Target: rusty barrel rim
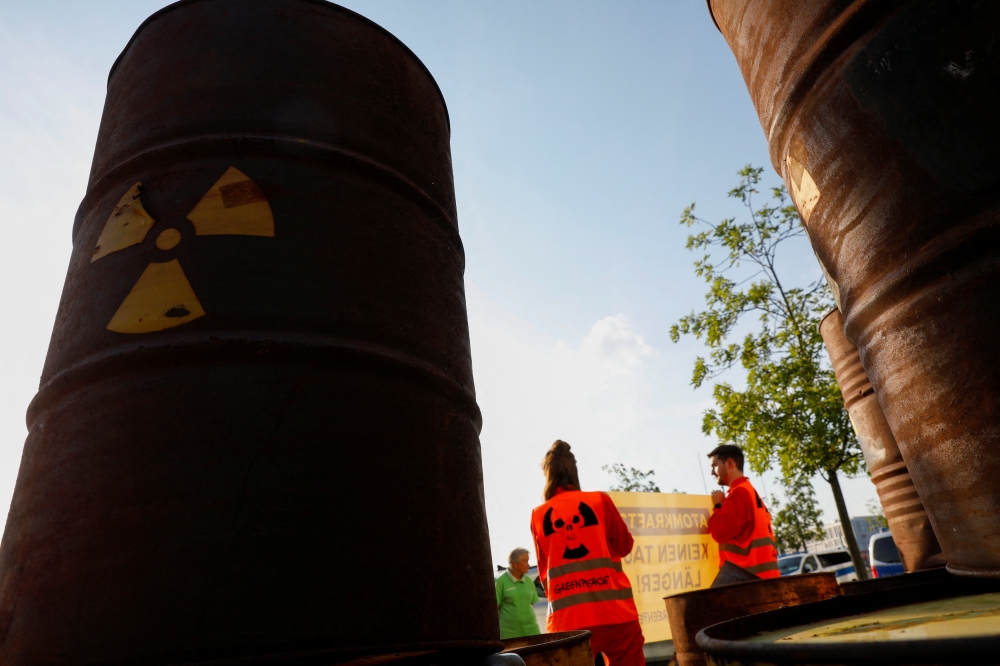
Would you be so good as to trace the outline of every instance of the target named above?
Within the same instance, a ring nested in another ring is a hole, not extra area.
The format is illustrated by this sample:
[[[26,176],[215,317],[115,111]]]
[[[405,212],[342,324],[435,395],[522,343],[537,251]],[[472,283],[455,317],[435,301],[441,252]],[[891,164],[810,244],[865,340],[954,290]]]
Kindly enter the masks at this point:
[[[392,645],[388,653],[385,646],[344,650],[340,649],[299,650],[291,653],[278,651],[260,654],[231,657],[214,657],[205,655],[191,660],[155,662],[170,666],[292,666],[296,664],[303,666],[312,666],[319,663],[344,666],[355,665],[365,666],[387,663],[415,666],[429,666],[433,664],[450,663],[464,656],[473,660],[487,657],[500,651],[504,645],[499,641],[440,641],[434,642]]]
[[[389,38],[418,63],[433,84],[437,92],[444,109],[447,125],[450,131],[450,116],[444,96],[436,80],[422,60],[404,43],[391,32],[371,19],[340,5],[324,0],[296,0],[296,1],[324,7],[334,11],[339,11],[375,28]],[[135,31],[112,65],[109,72],[108,81],[113,77],[119,65],[140,33],[150,24],[164,15],[174,10],[187,5],[212,0],[178,0],[158,10],[146,18]]]
[[[772,587],[776,585],[787,586],[796,586],[801,585],[803,581],[835,578],[834,572],[817,572],[798,575],[791,577],[781,577],[743,581],[715,587],[711,587],[680,593],[663,598],[665,602],[669,603],[673,600],[681,600],[686,598],[709,597],[717,595],[727,597],[731,595],[733,590],[749,586],[758,586],[763,582],[768,583],[767,587]]]
[[[502,641],[504,645],[502,652],[518,654],[522,656],[545,652],[556,649],[573,647],[582,644],[591,637],[592,632],[588,630],[568,631],[539,634],[534,636],[516,637]],[[524,640],[538,641],[527,645],[515,647],[507,647],[507,641]]]
[[[817,330],[822,331],[823,324],[826,320],[828,318],[836,312],[840,311],[838,307],[833,307],[821,317],[818,325],[817,326]]]
[[[696,637],[698,647],[714,657],[745,663],[860,664],[876,663],[883,664],[969,664],[970,657],[979,654],[998,654],[1000,650],[1000,634],[985,637],[838,643],[791,644],[751,643],[747,639],[766,633],[918,603],[1000,591],[1000,583],[956,577],[886,590],[839,596],[823,601],[778,609],[717,624],[701,630]]]

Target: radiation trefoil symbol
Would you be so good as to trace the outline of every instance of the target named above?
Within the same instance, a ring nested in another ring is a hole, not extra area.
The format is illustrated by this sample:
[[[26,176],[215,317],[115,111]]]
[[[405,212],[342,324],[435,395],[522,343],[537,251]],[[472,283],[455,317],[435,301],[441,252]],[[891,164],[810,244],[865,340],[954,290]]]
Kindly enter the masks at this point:
[[[560,534],[565,545],[563,556],[563,560],[574,560],[586,557],[590,552],[585,544],[579,543],[580,539],[579,531],[585,528],[598,526],[599,522],[595,513],[591,507],[584,502],[580,502],[576,511],[569,515],[561,511],[554,514],[554,507],[550,507],[543,517],[543,533],[545,537]]]
[[[106,327],[110,331],[129,334],[148,333],[182,325],[203,316],[205,312],[183,270],[177,258],[167,262],[149,264],[124,299]],[[264,195],[250,178],[234,167],[230,167],[208,191],[186,216],[195,228],[195,235],[245,235],[274,237],[274,222],[271,209]],[[121,198],[105,224],[93,252],[91,263],[111,254],[143,242],[155,221],[143,207],[140,198],[142,183],[137,181]],[[154,244],[161,250],[170,250],[178,245],[182,237],[178,229],[171,227],[160,232]]]

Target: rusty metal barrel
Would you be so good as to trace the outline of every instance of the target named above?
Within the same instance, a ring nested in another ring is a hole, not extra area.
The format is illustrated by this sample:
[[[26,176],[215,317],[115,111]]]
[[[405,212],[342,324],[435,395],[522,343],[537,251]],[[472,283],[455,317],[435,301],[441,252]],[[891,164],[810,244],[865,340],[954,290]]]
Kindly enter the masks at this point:
[[[839,310],[834,309],[821,320],[819,329],[829,356],[848,412],[895,543],[907,572],[944,566],[939,545],[922,503],[860,359],[857,349],[845,336],[843,330],[843,318]]]
[[[1000,162],[995,158],[1000,134],[993,112],[1000,104],[1000,63],[995,46],[995,26],[1000,24],[1000,3],[959,0],[814,1],[782,0],[710,0],[712,15],[735,55],[769,143],[772,164],[785,181],[844,314],[846,337],[856,346],[952,572],[973,576],[1000,576],[1000,460],[996,445],[1000,428],[1000,352],[996,332],[1000,316],[1000,213]]]
[[[679,666],[704,666],[706,662],[705,654],[695,643],[696,634],[706,627],[725,621],[786,606],[792,606],[831,598],[841,594],[834,572],[826,572],[750,581],[679,594],[664,598],[675,651],[675,658]]]
[[[928,580],[872,593],[848,595],[791,608],[783,608],[717,624],[698,632],[697,645],[707,653],[709,663],[715,666],[771,666],[777,664],[839,664],[904,665],[925,664],[939,666],[996,663],[1000,644],[1000,581],[963,579],[950,576],[951,580]]]
[[[517,654],[526,666],[594,666],[595,661],[590,642],[591,632],[586,630],[559,632],[507,639],[503,640],[504,649],[500,654]]]
[[[373,655],[446,653],[451,661],[500,651],[484,502],[479,434],[463,283],[464,253],[457,226],[446,104],[433,78],[412,52],[383,28],[339,6],[311,0],[188,0],[170,5],[143,22],[112,69],[89,184],[73,229],[73,250],[38,394],[28,409],[29,430],[0,553],[0,662],[7,664],[234,663],[334,663]]]

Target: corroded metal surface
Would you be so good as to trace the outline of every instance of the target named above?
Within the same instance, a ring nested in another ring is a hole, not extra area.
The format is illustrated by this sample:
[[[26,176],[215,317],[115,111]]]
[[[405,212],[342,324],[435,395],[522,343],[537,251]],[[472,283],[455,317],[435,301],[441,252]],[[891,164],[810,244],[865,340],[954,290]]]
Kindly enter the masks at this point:
[[[500,649],[487,531],[463,279],[464,255],[457,228],[446,105],[431,75],[407,48],[375,24],[332,4],[302,0],[188,0],[155,13],[136,33],[111,72],[89,185],[74,226],[72,256],[38,395],[28,410],[29,432],[0,552],[0,662],[6,664],[235,663],[267,656],[268,663],[328,663],[384,653],[484,654]]]
[[[843,330],[843,318],[839,310],[833,309],[821,322],[819,327],[849,414],[896,545],[907,571],[944,566],[940,547],[902,456],[861,363],[857,348],[845,336]]]
[[[845,316],[847,337],[857,348],[952,572],[977,576],[1000,576],[1000,458],[995,451],[1000,425],[1000,345],[996,345],[1000,281],[1000,216],[997,212],[1000,171],[995,149],[1000,143],[1000,128],[992,111],[1000,105],[1000,61],[995,46],[1000,4],[967,0],[885,0],[881,1],[711,0],[712,14],[736,57],[769,142],[772,164],[785,180]]]
[[[963,665],[977,663],[995,663],[1000,652],[1000,581],[963,579],[952,576],[950,580],[938,580],[865,594],[850,595],[791,608],[780,609],[714,625],[699,632],[696,644],[708,654],[708,663],[715,665],[816,664],[909,664]]]
[[[502,654],[516,654],[522,658],[526,666],[594,666],[594,657],[592,653],[590,641],[591,632],[584,630],[551,633],[503,640],[504,648]]]
[[[830,598],[841,594],[834,572],[826,572],[754,581],[689,592],[667,597],[665,601],[678,666],[695,666],[705,664],[705,655],[695,642],[695,636],[701,629],[717,623],[786,606],[792,606]]]

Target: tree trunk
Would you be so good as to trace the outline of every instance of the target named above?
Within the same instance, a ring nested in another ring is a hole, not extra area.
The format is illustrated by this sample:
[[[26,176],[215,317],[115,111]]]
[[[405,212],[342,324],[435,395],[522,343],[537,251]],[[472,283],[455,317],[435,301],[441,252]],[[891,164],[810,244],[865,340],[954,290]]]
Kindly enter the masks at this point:
[[[845,541],[856,572],[859,580],[869,580],[868,571],[860,552],[843,496],[836,470],[830,470],[828,474],[828,481],[832,488]]]

